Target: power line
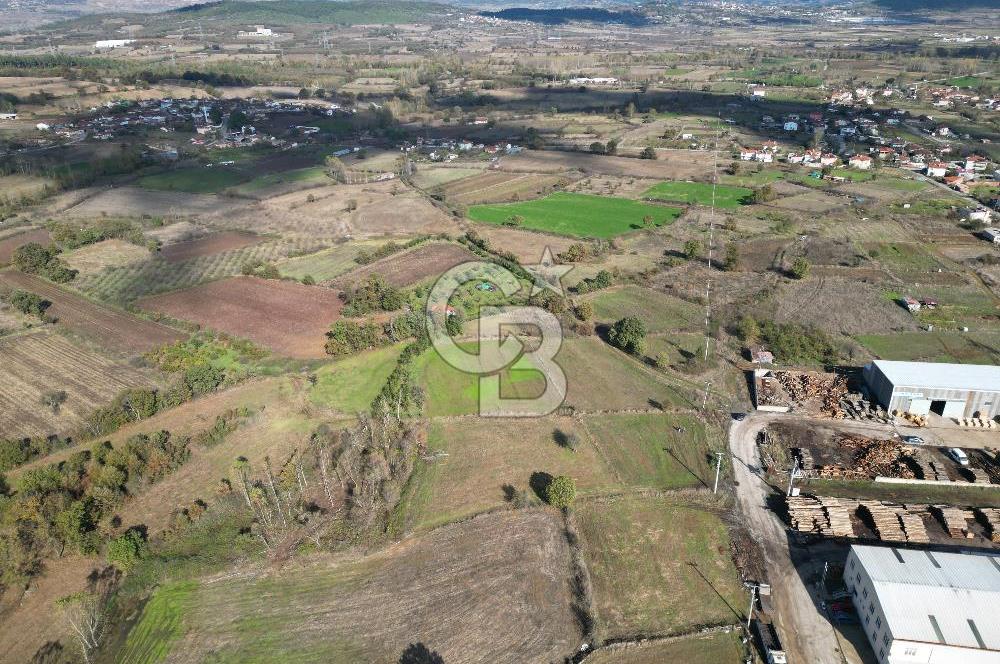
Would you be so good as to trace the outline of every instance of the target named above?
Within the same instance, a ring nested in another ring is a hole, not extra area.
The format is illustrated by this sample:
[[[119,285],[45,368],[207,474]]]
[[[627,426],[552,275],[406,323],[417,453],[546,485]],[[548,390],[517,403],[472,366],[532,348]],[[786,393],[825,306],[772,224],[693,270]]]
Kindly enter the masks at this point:
[[[713,152],[713,172],[710,217],[708,248],[708,266],[709,274],[706,280],[705,309],[705,326],[704,359],[707,363],[709,353],[711,317],[711,305],[712,267],[714,243],[714,228],[716,201],[716,192],[718,177],[718,153],[719,131],[717,126]]]

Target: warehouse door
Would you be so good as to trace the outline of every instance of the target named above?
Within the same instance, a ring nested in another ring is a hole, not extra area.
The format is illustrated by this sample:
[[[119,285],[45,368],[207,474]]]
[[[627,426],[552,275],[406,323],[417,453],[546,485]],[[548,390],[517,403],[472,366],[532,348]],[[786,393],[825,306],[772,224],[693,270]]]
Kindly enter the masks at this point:
[[[944,417],[960,418],[964,416],[965,410],[965,401],[951,400],[933,400],[930,405],[930,411],[938,414]]]
[[[913,398],[910,402],[908,409],[909,413],[917,415],[927,415],[931,407],[931,399]]]

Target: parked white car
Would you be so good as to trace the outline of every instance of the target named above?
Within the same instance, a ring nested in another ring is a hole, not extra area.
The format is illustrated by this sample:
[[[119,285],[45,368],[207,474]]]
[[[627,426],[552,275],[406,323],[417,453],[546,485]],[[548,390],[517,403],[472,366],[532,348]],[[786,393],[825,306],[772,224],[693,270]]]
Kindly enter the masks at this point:
[[[965,466],[969,466],[969,459],[966,453],[961,448],[948,448],[946,452],[954,461],[960,465]]]

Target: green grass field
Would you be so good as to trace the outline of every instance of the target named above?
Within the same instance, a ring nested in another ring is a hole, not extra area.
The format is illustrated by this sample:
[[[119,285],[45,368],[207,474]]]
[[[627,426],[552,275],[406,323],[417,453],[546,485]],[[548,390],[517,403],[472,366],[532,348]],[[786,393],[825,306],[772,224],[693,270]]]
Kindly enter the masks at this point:
[[[729,539],[725,524],[715,514],[678,503],[672,499],[629,496],[609,499],[579,501],[575,509],[579,529],[593,583],[597,617],[597,631],[601,638],[619,638],[637,634],[650,635],[676,633],[707,624],[731,624],[738,621],[745,596],[730,556]]]
[[[630,486],[665,490],[697,486],[710,486],[714,478],[713,458],[709,444],[709,435],[703,422],[691,415],[624,414],[611,416],[587,417],[582,420],[592,439],[619,477]],[[721,449],[723,445],[714,431],[714,448]],[[675,427],[683,428],[684,432],[678,432]]]
[[[310,400],[315,404],[332,408],[347,414],[368,411],[371,403],[379,393],[386,380],[395,367],[397,358],[402,349],[401,344],[355,355],[341,361],[323,366],[315,372],[317,380],[309,393]]]
[[[637,286],[630,285],[617,289],[601,291],[595,295],[591,301],[597,321],[610,323],[627,316],[638,316],[646,324],[648,332],[655,332],[699,329],[703,324],[704,311],[700,306],[669,295]]]
[[[832,176],[841,177],[853,182],[864,182],[872,180],[874,176],[873,171],[864,171],[852,169],[852,168],[841,167],[839,168],[834,168],[831,173]]]
[[[584,495],[621,488],[595,447],[589,443],[578,421],[572,418],[551,416],[542,418],[470,418],[432,421],[427,443],[429,456],[439,455],[434,461],[418,464],[405,492],[397,523],[400,532],[426,530],[504,505],[508,499],[504,487],[527,491],[533,499],[537,499],[530,486],[531,475],[536,472],[572,476],[576,481],[579,494]],[[577,435],[581,442],[575,452],[557,442],[557,431],[567,435]]]
[[[321,166],[316,166],[262,175],[240,185],[235,188],[238,193],[247,194],[254,194],[273,187],[286,184],[320,184],[333,182],[326,174],[325,168]]]
[[[889,335],[861,335],[856,338],[874,354],[883,359],[892,360],[942,362],[980,364],[1000,364],[1000,334],[945,332],[902,332]]]
[[[530,229],[580,237],[609,238],[644,227],[644,217],[651,216],[656,227],[671,224],[683,211],[679,209],[620,198],[561,192],[556,192],[542,199],[508,204],[479,205],[471,207],[468,212],[469,218],[476,221],[501,225],[516,215],[523,217],[522,227]]]
[[[713,185],[709,183],[666,181],[655,185],[643,193],[644,198],[664,201],[679,202],[697,205],[711,205],[712,201]],[[719,208],[736,208],[743,204],[748,203],[753,192],[748,188],[723,185],[716,185],[715,190],[715,205]]]
[[[144,607],[136,627],[129,632],[126,642],[116,660],[116,664],[155,664],[165,659],[175,641],[185,633],[184,617],[190,608],[190,603],[198,584],[192,580],[168,585],[158,589]]]
[[[242,173],[226,167],[192,167],[144,177],[138,181],[139,186],[149,189],[167,191],[177,191],[204,194],[216,193],[244,182],[246,178]]]
[[[727,633],[721,632],[687,637],[682,639],[660,643],[649,643],[622,649],[597,650],[586,659],[587,664],[742,664],[746,659],[746,650],[742,643],[738,631]]]
[[[567,395],[564,404],[584,411],[636,408],[647,409],[654,403],[668,409],[693,407],[697,400],[694,391],[681,384],[676,384],[654,370],[646,370],[596,338],[566,339],[555,359],[566,375]],[[450,366],[435,351],[430,350],[418,359],[416,370],[426,395],[425,411],[430,417],[478,414],[479,384],[477,376],[464,373]],[[526,398],[537,396],[544,389],[543,378],[525,358],[514,369],[501,372],[501,396]]]

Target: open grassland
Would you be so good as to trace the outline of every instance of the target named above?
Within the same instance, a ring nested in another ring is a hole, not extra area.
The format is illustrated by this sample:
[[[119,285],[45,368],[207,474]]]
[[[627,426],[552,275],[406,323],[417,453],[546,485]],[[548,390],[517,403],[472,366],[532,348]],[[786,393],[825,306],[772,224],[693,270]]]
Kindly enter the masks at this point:
[[[504,170],[514,172],[530,172],[553,173],[577,169],[590,173],[600,173],[619,176],[652,178],[670,180],[682,180],[711,174],[713,163],[712,153],[686,150],[659,150],[659,160],[648,160],[575,152],[526,150],[519,154],[505,157],[503,161]]]
[[[622,198],[614,198],[562,192],[557,192],[539,200],[501,205],[481,205],[470,208],[469,217],[476,221],[501,225],[517,215],[523,218],[522,224],[525,228],[581,237],[609,238],[645,227],[644,217],[651,216],[655,227],[671,224],[683,211],[672,207],[649,204]]]
[[[409,286],[433,276],[438,276],[456,265],[481,259],[467,249],[457,244],[447,243],[431,243],[421,245],[362,266],[341,276],[335,282],[345,288],[348,284],[360,284],[374,274],[380,275],[391,285],[399,287]]]
[[[128,388],[157,384],[155,372],[142,370],[103,356],[52,331],[39,331],[0,339],[0,437],[14,438],[65,434],[81,424],[92,411],[109,402],[120,392]],[[64,391],[67,397],[56,410],[42,404],[43,394]]]
[[[10,270],[0,272],[0,284],[28,291],[39,295],[53,304],[46,310],[59,324],[100,344],[113,352],[139,354],[182,339],[185,335],[165,325],[141,319],[122,311],[98,304],[78,295],[71,293],[40,278]]]
[[[106,269],[124,267],[144,262],[149,259],[150,253],[147,248],[138,246],[122,240],[110,239],[104,241],[84,246],[61,256],[70,267],[79,271],[81,275],[94,275]]]
[[[608,639],[638,635],[665,635],[687,632],[704,625],[729,624],[740,619],[736,606],[742,606],[744,594],[731,559],[727,529],[718,516],[709,511],[685,505],[672,498],[625,496],[580,501],[576,508],[576,518],[593,583],[599,636]]]
[[[315,371],[316,381],[310,390],[309,397],[312,403],[344,413],[351,414],[368,410],[371,403],[379,393],[386,380],[396,366],[396,360],[402,348],[397,345],[358,354],[337,362],[326,365]]]
[[[577,649],[581,636],[570,605],[569,554],[558,512],[523,510],[494,514],[444,528],[365,557],[320,555],[299,559],[282,568],[197,582],[186,580],[160,588],[147,605],[117,661],[121,664],[151,664],[162,661],[261,664],[279,661],[292,664],[368,662],[395,664],[410,645],[420,643],[450,664],[481,662],[509,663],[559,661]]]
[[[915,332],[886,335],[861,335],[856,338],[875,355],[882,359],[891,360],[982,364],[1000,364],[1000,333]]]
[[[262,241],[261,237],[249,233],[229,232],[220,232],[211,234],[195,239],[173,243],[161,248],[157,254],[160,258],[170,263],[176,263],[196,258],[204,257],[255,245]]]
[[[554,361],[561,366],[566,376],[567,394],[564,405],[583,411],[691,407],[696,400],[689,388],[672,383],[665,377],[628,358],[595,338],[566,339]],[[432,350],[420,358],[419,370],[427,401],[427,411],[430,416],[478,414],[479,396],[478,376],[464,373],[448,365]],[[526,357],[517,364],[501,373],[501,395],[506,398],[538,396],[544,388],[542,373],[536,370]]]
[[[428,461],[419,462],[404,496],[398,526],[403,530],[425,530],[481,512],[500,507],[512,499],[515,491],[524,491],[535,500],[539,499],[532,487],[532,474],[568,475],[576,479],[578,492],[583,495],[615,489],[620,486],[592,443],[588,441],[579,421],[573,418],[550,416],[542,418],[466,418],[432,421],[428,437]],[[568,436],[576,436],[581,440],[575,452],[561,443]]]
[[[713,204],[713,185],[709,183],[687,182],[660,182],[647,190],[642,194],[643,198],[661,201],[676,202],[698,205],[708,206]],[[735,208],[750,202],[750,197],[753,192],[747,188],[723,185],[716,185],[714,193],[714,205],[718,208]]]
[[[219,167],[209,168],[200,166],[175,170],[160,174],[145,176],[138,181],[139,186],[147,189],[165,191],[175,191],[199,194],[216,193],[241,183],[249,179],[244,174],[229,167]]]
[[[21,246],[28,243],[35,243],[46,245],[50,244],[50,237],[48,231],[44,229],[31,229],[0,238],[0,266],[9,263],[15,250]]]
[[[725,447],[720,434],[716,429],[707,430],[703,420],[690,415],[672,414],[622,414],[618,415],[585,416],[581,421],[590,438],[619,478],[629,486],[664,490],[700,486],[710,486],[714,478],[714,462],[713,449],[720,450]]]
[[[987,289],[976,285],[966,286],[921,286],[914,295],[923,298],[930,298],[938,300],[938,305],[935,309],[922,308],[916,316],[922,324],[933,324],[939,330],[967,327],[972,331],[994,330],[1000,322],[1000,300]]]
[[[696,635],[659,642],[650,642],[625,646],[614,646],[598,650],[583,660],[587,664],[742,664],[746,658],[746,650],[737,631],[730,632],[717,632],[704,635]]]
[[[790,322],[815,325],[829,331],[850,335],[861,334],[886,334],[892,332],[913,331],[919,328],[913,316],[885,295],[881,288],[849,278],[824,276],[818,269],[817,274],[801,280],[790,281],[781,285],[773,318],[779,322]]]
[[[483,227],[477,231],[490,242],[493,247],[502,251],[511,251],[522,264],[535,264],[539,263],[547,247],[554,257],[569,248],[576,241],[571,238],[555,236],[527,230],[505,227]]]
[[[479,167],[473,165],[457,167],[447,166],[428,166],[420,168],[411,178],[412,183],[417,187],[423,189],[428,189],[447,184],[451,182],[476,175],[482,172],[485,164]]]
[[[235,277],[141,300],[137,303],[143,309],[175,318],[195,322],[208,328],[249,339],[282,355],[295,358],[324,358],[325,333],[337,318],[343,305],[338,293],[329,289],[301,285],[293,282],[261,279],[254,277]]]
[[[666,294],[636,286],[629,285],[619,288],[600,291],[590,299],[593,306],[595,318],[600,322],[610,323],[627,316],[639,317],[646,324],[648,332],[697,330],[703,325],[704,310],[697,305]]]
[[[260,197],[295,188],[326,184],[331,181],[323,166],[315,166],[260,175],[249,181],[235,186],[234,191],[239,194],[254,197]]]
[[[122,304],[130,303],[141,297],[167,291],[187,288],[204,282],[239,275],[243,264],[249,261],[273,262],[294,253],[315,251],[325,246],[321,240],[303,237],[270,241],[172,263],[157,257],[143,263],[117,268],[110,268],[94,275],[82,275],[74,283],[74,287],[88,295],[104,301]]]

